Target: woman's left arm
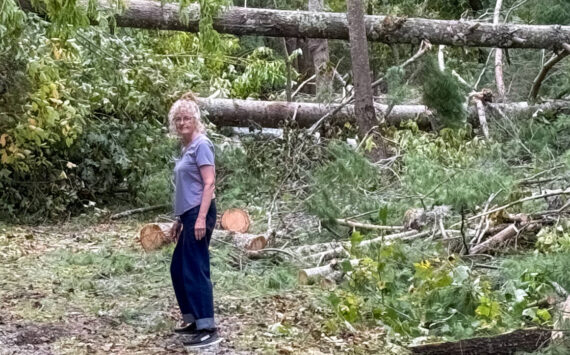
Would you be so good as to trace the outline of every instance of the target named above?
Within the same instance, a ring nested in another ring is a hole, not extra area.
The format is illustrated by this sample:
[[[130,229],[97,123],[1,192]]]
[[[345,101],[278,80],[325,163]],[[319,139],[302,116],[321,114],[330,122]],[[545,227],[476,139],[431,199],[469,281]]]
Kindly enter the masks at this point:
[[[198,216],[195,226],[195,236],[196,240],[201,240],[205,236],[206,232],[206,217],[211,204],[212,199],[214,194],[215,186],[215,165],[204,165],[199,168],[202,179],[204,184],[203,189],[202,199]]]

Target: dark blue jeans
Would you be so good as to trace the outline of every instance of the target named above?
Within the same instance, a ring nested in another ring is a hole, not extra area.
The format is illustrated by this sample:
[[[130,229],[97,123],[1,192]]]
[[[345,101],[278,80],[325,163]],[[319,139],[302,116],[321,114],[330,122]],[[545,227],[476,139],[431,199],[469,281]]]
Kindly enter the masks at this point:
[[[216,222],[216,207],[213,199],[206,217],[206,234],[199,242],[195,237],[194,230],[200,207],[195,207],[184,213],[181,217],[183,229],[174,251],[170,269],[174,290],[183,318],[186,323],[196,322],[197,329],[206,329],[215,328],[213,297],[213,289],[210,274],[209,245]]]

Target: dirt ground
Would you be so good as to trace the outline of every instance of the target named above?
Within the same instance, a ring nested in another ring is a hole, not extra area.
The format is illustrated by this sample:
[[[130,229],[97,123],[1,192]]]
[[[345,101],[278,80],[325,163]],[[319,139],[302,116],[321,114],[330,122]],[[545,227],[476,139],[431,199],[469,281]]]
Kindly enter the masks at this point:
[[[137,221],[112,224],[45,226],[32,227],[0,225],[0,301],[2,305],[0,316],[0,354],[182,354],[186,353],[180,336],[172,334],[172,327],[180,320],[168,274],[169,250],[148,254],[144,253],[135,238],[141,224]],[[331,324],[338,322],[327,303],[324,291],[317,288],[291,284],[281,287],[266,288],[271,283],[272,269],[258,273],[227,267],[222,254],[213,264],[216,315],[220,333],[224,340],[218,346],[199,353],[226,354],[299,354],[374,353],[385,352],[384,331],[379,327],[347,331],[342,325],[331,332]],[[294,278],[293,269],[286,277]]]

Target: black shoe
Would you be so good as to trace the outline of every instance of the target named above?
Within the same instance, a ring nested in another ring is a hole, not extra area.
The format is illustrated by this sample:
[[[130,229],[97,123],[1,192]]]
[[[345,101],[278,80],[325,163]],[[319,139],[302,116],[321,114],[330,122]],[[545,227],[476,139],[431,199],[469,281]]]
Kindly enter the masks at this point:
[[[183,323],[186,324],[180,327],[176,327],[174,330],[175,333],[182,334],[194,334],[197,332],[196,323],[194,322],[190,323]]]
[[[183,342],[184,346],[188,348],[200,348],[217,344],[223,340],[218,335],[216,329],[202,329],[197,331],[191,340]]]

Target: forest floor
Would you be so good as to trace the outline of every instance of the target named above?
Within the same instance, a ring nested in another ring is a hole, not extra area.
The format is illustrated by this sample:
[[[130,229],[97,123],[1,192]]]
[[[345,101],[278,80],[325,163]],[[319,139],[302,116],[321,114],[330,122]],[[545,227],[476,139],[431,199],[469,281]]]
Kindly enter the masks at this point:
[[[136,238],[141,222],[132,220],[116,223],[74,223],[46,226],[0,226],[0,301],[2,305],[0,316],[0,354],[73,354],[96,353],[135,354],[185,353],[180,336],[173,335],[172,328],[180,319],[170,281],[169,268],[172,246],[150,253],[143,252]],[[334,336],[326,335],[331,316],[324,291],[317,287],[299,286],[296,282],[296,269],[292,266],[230,267],[223,244],[211,247],[217,321],[224,341],[214,351],[218,354],[263,354],[379,353],[385,346],[383,329],[366,327],[350,332],[336,332]]]

